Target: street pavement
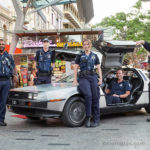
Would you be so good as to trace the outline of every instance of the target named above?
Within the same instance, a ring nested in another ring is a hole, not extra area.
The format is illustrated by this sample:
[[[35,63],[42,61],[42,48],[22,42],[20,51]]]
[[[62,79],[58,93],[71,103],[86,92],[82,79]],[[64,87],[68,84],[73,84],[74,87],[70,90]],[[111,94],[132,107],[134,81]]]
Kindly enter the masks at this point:
[[[60,119],[35,120],[24,119],[13,117],[11,116],[16,115],[7,111],[6,120],[8,127],[0,127],[0,150],[150,150],[150,141],[149,143],[150,135],[150,123],[146,122],[148,115],[144,110],[128,113],[119,114],[103,116],[101,118],[101,123],[99,127],[95,128],[85,128],[84,126],[80,127],[73,128],[65,126]]]

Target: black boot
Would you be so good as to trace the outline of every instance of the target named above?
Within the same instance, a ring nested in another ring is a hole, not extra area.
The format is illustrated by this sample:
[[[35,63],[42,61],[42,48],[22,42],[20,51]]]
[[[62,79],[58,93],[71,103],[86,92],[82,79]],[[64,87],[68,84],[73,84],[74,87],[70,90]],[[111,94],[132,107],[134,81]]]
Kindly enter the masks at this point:
[[[90,123],[91,118],[89,117],[87,117],[85,121],[85,125],[88,129],[91,125],[91,121]]]
[[[100,123],[98,122],[92,122],[91,125],[91,127],[95,127],[99,126]]]
[[[0,121],[0,126],[7,126],[7,125],[4,121]]]

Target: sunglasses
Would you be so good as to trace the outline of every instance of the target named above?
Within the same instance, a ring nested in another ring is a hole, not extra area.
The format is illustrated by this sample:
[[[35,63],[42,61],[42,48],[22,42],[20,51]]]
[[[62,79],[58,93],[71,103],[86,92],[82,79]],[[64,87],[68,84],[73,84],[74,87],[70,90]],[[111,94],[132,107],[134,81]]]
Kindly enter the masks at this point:
[[[6,45],[4,44],[0,44],[1,45]]]

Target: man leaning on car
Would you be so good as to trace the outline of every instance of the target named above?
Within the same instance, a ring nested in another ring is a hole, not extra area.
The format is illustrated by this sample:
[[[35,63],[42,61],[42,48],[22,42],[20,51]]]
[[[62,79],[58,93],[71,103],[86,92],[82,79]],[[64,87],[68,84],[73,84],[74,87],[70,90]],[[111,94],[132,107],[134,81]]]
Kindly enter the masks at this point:
[[[149,51],[150,53],[150,43],[147,42],[143,40],[141,40],[139,41],[136,42],[137,47],[139,45],[143,45],[145,49]],[[149,85],[149,103],[148,107],[150,107],[150,82]],[[147,121],[150,122],[150,118],[148,118]]]
[[[123,80],[123,71],[122,69],[118,69],[116,72],[116,75],[117,79],[112,79],[112,80],[109,84],[107,89],[105,90],[106,96],[107,105],[111,104],[120,103],[121,103],[121,99],[128,97],[130,94],[130,90],[131,90],[130,86],[128,82]]]

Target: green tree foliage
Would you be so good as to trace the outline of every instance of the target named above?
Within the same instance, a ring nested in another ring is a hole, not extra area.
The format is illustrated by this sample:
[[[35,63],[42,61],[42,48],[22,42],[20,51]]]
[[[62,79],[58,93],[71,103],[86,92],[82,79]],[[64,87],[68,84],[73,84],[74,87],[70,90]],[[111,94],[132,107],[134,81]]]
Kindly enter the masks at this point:
[[[141,0],[138,0],[129,13],[120,12],[115,14],[114,16],[106,17],[99,23],[93,26],[93,27],[97,27],[101,26],[102,27],[114,27],[114,39],[123,40],[134,40],[132,41],[142,40],[140,39],[150,42],[150,11],[144,12],[144,10],[142,8],[142,4]],[[136,57],[135,54],[131,54],[126,55],[126,59],[136,58],[141,61],[144,61],[145,57],[146,59],[147,51],[142,48],[135,50],[136,55]],[[134,60],[132,60],[132,63],[134,63]],[[139,60],[138,62],[135,63],[139,63]],[[135,56],[134,58],[133,55]]]

